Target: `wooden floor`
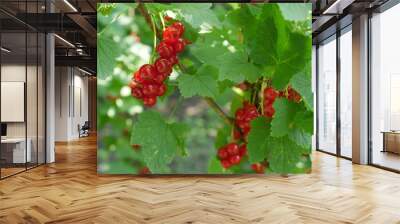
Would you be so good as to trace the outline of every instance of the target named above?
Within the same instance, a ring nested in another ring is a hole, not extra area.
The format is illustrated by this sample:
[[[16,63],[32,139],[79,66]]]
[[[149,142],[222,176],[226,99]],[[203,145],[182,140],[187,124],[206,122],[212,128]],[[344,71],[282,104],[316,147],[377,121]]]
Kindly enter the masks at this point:
[[[236,223],[394,223],[400,223],[400,175],[372,167],[353,165],[348,161],[320,153],[314,153],[314,165],[312,174],[287,177],[246,175],[231,177],[201,177],[197,176],[181,177],[165,177],[159,178],[115,176],[99,177],[96,173],[96,139],[92,137],[81,141],[57,146],[57,163],[40,167],[0,181],[0,223],[130,223],[211,223],[215,224]]]

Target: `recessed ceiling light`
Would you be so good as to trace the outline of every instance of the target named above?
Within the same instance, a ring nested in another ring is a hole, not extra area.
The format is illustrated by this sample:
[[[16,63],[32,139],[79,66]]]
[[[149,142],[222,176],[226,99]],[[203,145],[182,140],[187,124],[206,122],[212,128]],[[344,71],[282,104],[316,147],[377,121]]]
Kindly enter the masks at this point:
[[[65,39],[60,36],[56,34],[53,35],[58,38],[58,39],[62,41],[66,44],[73,48],[75,48],[75,45]]]
[[[78,12],[78,10],[67,0],[63,0],[65,4],[67,4],[73,11]]]
[[[91,76],[93,75],[89,72],[85,70],[78,67],[78,71],[79,70],[84,73],[90,76]]]

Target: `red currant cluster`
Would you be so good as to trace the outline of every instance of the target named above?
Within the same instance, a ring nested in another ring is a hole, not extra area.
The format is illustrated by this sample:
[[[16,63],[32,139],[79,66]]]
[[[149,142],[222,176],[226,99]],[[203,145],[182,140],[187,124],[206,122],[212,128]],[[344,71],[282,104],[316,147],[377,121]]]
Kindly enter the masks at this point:
[[[291,86],[288,86],[286,91],[278,91],[271,87],[269,87],[265,88],[263,93],[264,95],[264,100],[263,104],[264,108],[264,115],[267,117],[272,118],[275,112],[275,108],[274,110],[273,105],[277,97],[285,97],[289,100],[299,103],[301,101],[301,97],[299,93],[294,90]]]
[[[242,144],[241,146],[235,143],[230,143],[218,149],[218,156],[220,160],[222,165],[224,168],[228,168],[234,165],[239,164],[243,156],[247,155],[247,149],[246,144]]]
[[[166,91],[166,86],[164,82],[171,73],[172,71],[172,67],[178,63],[177,54],[183,51],[185,47],[189,42],[183,39],[182,38],[185,28],[183,24],[179,22],[174,22],[164,30],[162,36],[163,38],[161,42],[157,45],[156,50],[160,56],[153,65],[147,64],[141,66],[139,70],[134,73],[132,82],[130,84],[132,94],[135,98],[142,99],[144,104],[145,105],[150,107],[156,104],[158,96],[162,96]]]
[[[301,95],[297,92],[290,86],[288,86],[287,91],[287,99],[295,102],[298,103],[301,101]]]
[[[264,110],[264,115],[267,117],[271,117],[274,115],[275,111],[273,107],[273,104],[278,96],[280,96],[280,93],[273,88],[272,87],[268,87],[266,88],[265,88],[263,93],[264,95],[264,100],[263,104]]]
[[[235,128],[234,133],[234,138],[239,140],[242,136],[241,135],[242,133],[244,138],[245,137],[247,136],[250,130],[250,121],[254,119],[259,116],[259,114],[255,105],[248,103],[250,102],[245,101],[243,104],[243,107],[238,109],[235,114],[235,124],[240,128],[241,132],[241,133],[237,130]]]

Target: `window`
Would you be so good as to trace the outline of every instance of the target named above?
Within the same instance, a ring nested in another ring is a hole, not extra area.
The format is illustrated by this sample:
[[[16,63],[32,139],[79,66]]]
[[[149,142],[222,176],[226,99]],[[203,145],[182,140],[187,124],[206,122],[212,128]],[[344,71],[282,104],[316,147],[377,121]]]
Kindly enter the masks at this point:
[[[371,20],[372,37],[371,56],[372,64],[371,79],[370,118],[371,122],[370,129],[372,145],[371,160],[373,164],[397,170],[400,170],[400,105],[399,101],[400,91],[400,67],[399,58],[400,46],[399,41],[400,37],[400,33],[397,27],[400,20],[400,5],[397,5],[379,14],[375,14]]]
[[[336,75],[336,36],[333,36],[319,46],[318,51],[318,121],[318,149],[321,150],[332,153],[336,153]]]
[[[342,31],[340,38],[340,145],[340,152],[341,156],[352,158],[352,35],[351,26]]]

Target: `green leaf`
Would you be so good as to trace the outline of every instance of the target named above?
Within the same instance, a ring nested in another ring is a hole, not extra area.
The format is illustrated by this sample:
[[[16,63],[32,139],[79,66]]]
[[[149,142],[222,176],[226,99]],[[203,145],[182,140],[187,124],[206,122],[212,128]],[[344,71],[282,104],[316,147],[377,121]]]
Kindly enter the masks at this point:
[[[256,18],[254,17],[249,8],[247,5],[243,5],[243,6],[235,10],[230,11],[227,15],[226,20],[232,27],[240,27],[243,31],[244,33],[248,32],[250,28],[254,26],[254,22]]]
[[[298,21],[302,21],[310,19],[311,17],[312,4],[310,3],[280,3],[279,6],[281,10],[283,15],[287,20]]]
[[[281,90],[285,88],[291,79],[295,74],[304,70],[311,60],[310,56],[311,52],[311,37],[308,35],[304,35],[299,33],[291,32],[285,45],[280,45],[278,49],[278,54],[276,60],[276,66],[273,80],[272,85],[277,89]]]
[[[116,65],[116,59],[119,55],[121,51],[120,49],[120,45],[114,42],[111,38],[106,36],[103,34],[99,35],[98,34],[97,43],[98,48],[97,65],[97,73],[100,79],[104,79],[107,76],[112,75],[113,70]]]
[[[291,23],[285,20],[282,14],[278,4],[264,4],[260,17],[255,21],[253,26],[250,25],[250,31],[244,33],[246,42],[251,59],[254,63],[265,67],[265,71],[262,75],[266,77],[271,77],[271,74],[273,74],[272,84],[276,89],[283,90],[287,85],[292,77],[298,72],[302,71],[310,60],[311,44],[311,38],[309,34],[294,32],[289,29],[291,24]]]
[[[215,67],[208,65],[204,65],[200,67],[195,75],[190,75],[186,74],[178,76],[178,83],[179,89],[182,95],[186,98],[191,97],[196,95],[201,96],[214,98],[215,99],[218,94],[218,88],[217,83],[218,71]]]
[[[310,68],[309,69],[305,69],[303,72],[299,72],[293,76],[291,80],[290,79],[290,83],[293,89],[294,89],[301,95],[304,102],[308,110],[313,111],[313,97],[311,76],[311,72],[308,72],[312,69]],[[307,67],[312,67],[308,63]]]
[[[284,43],[283,37],[286,30],[286,25],[284,20],[279,9],[278,4],[263,4],[262,11],[260,17],[251,24],[248,24],[246,28],[248,30],[244,34],[245,39],[247,44],[250,56],[254,63],[262,65],[274,65],[276,62],[277,50],[281,47],[278,43],[278,39],[282,39],[281,42]]]
[[[232,129],[225,125],[225,126],[219,129],[218,128],[216,139],[215,137],[215,142],[214,144],[216,149],[218,149],[223,146],[229,143],[229,139],[231,135],[230,131]]]
[[[220,72],[219,76],[219,80],[230,80],[236,82],[241,82],[245,80],[252,82],[256,81],[260,77],[260,73],[261,73],[260,69],[248,61],[248,57],[246,53],[242,51],[237,51],[233,53],[229,52],[222,55],[218,56],[216,60],[217,60],[219,65],[218,67]]]
[[[312,138],[311,134],[307,133],[300,129],[296,128],[289,132],[289,133],[288,137],[294,142],[301,147],[305,149],[311,149],[312,139]],[[311,153],[307,150],[303,151],[307,154]]]
[[[268,156],[267,157],[269,164],[270,169],[274,172],[279,173],[285,174],[294,173],[302,173],[310,169],[311,165],[310,157],[303,155],[303,149],[292,141],[286,137],[282,137],[280,138],[272,138],[269,144]]]
[[[294,119],[294,123],[295,127],[300,129],[310,134],[313,134],[313,113],[308,111],[301,111],[297,112]]]
[[[158,15],[161,12],[168,10],[173,10],[171,9],[175,8],[168,4],[152,3],[144,3],[145,8],[152,14],[154,15]]]
[[[273,108],[275,109],[275,113],[271,123],[271,136],[276,137],[280,137],[288,134],[289,133],[291,128],[293,128],[293,121],[296,114],[296,112],[300,110],[300,106],[296,103],[288,100],[289,99],[283,98],[279,98],[274,101]]]
[[[172,132],[173,132],[176,138],[177,139],[179,152],[181,156],[187,156],[188,154],[187,150],[186,149],[186,136],[189,134],[190,130],[188,126],[186,124],[182,123],[174,123],[170,124]]]
[[[210,8],[213,5],[210,3],[195,3],[197,4],[189,3],[173,3],[175,4],[170,4],[172,8],[176,11],[179,11],[185,21],[190,24],[195,28],[199,28],[203,26],[210,27],[220,27],[221,23],[220,22],[215,14]]]
[[[167,165],[171,162],[176,155],[179,149],[184,147],[182,141],[177,138],[181,135],[182,128],[175,125],[168,124],[157,112],[151,111],[147,111],[140,114],[138,120],[133,127],[131,139],[131,144],[136,144],[140,145],[146,165],[148,166],[152,173],[165,173],[168,169]]]
[[[98,4],[97,5],[97,12],[102,14],[103,16],[107,16],[111,14],[112,10],[116,7],[116,4],[114,3],[100,3]]]
[[[261,116],[251,121],[251,128],[250,132],[248,136],[248,141],[247,148],[248,152],[249,160],[252,163],[260,162],[262,161],[266,158],[270,140],[270,125],[266,118],[263,116]]]
[[[225,45],[224,47],[223,44],[223,40],[218,36],[216,32],[211,32],[213,33],[209,33],[200,35],[195,45],[190,46],[190,50],[193,55],[202,62],[206,64],[212,65],[216,67],[220,67],[217,61],[215,60],[217,57],[229,52]]]
[[[112,161],[114,162],[110,162],[106,165],[108,165],[107,170],[105,170],[101,173],[106,174],[137,174],[138,172],[138,171],[137,167],[133,166],[133,165],[128,163],[124,161]]]

